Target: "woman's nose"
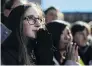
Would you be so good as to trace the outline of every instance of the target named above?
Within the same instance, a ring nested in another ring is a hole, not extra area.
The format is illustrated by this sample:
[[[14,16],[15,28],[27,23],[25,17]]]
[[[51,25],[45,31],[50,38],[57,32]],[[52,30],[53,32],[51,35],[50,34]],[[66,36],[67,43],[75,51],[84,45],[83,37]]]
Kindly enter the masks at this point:
[[[70,40],[72,40],[72,36],[71,35],[67,35],[67,39]]]
[[[35,26],[38,27],[42,26],[41,25],[40,21],[38,20],[36,20]]]

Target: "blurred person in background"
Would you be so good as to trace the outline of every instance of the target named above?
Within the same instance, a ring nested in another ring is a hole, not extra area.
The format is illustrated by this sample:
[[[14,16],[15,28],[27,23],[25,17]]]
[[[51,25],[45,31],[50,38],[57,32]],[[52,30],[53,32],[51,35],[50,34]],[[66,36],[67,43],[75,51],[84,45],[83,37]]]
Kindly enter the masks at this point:
[[[9,27],[12,26],[12,23],[11,23],[8,21],[8,17],[10,15],[11,11],[15,8],[18,7],[20,5],[26,4],[28,1],[27,0],[5,0],[5,1],[3,1],[3,3],[1,7],[2,7],[2,13],[1,13],[1,21],[3,23],[4,27],[7,27],[7,29],[5,28],[4,30],[3,27],[1,28],[2,29],[1,31],[3,32],[4,31],[4,33],[2,33],[4,39],[5,38],[4,36],[7,36],[6,32],[7,33],[7,30],[10,30],[11,31]],[[5,29],[6,29],[6,30]]]
[[[50,34],[51,32],[53,44],[54,50],[53,49],[54,53],[54,57],[53,58],[54,64],[59,65],[77,65],[77,63],[76,63],[78,60],[78,45],[77,48],[75,44],[71,45],[73,44],[71,44],[73,39],[72,36],[70,29],[70,24],[64,21],[58,20],[53,20],[53,21],[47,24],[46,26],[49,32]]]
[[[91,62],[92,60],[92,48],[88,42],[87,43],[88,39],[88,35],[90,34],[90,28],[88,24],[86,22],[82,21],[78,21],[76,22],[72,25],[71,30],[73,37],[73,41],[77,44],[79,48],[78,51],[79,55],[81,58],[84,64],[87,65],[92,64]]]
[[[1,16],[1,21],[4,25],[8,27],[9,22],[8,24],[7,22],[7,19],[9,15],[13,9],[20,5],[26,4],[28,1],[26,0],[6,0],[3,6],[1,7],[3,8]]]
[[[57,11],[59,10],[54,7],[50,7],[46,10],[45,11],[45,17],[46,21],[45,19],[46,23],[52,22],[50,21],[54,20],[64,20],[64,16],[63,13],[62,13],[59,11]]]

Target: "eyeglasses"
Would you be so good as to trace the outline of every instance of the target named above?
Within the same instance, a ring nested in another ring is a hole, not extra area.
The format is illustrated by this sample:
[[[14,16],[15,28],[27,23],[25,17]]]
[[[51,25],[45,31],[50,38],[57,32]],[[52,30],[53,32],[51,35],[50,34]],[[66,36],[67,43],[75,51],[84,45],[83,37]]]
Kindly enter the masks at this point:
[[[28,16],[23,18],[23,20],[27,20],[30,25],[34,25],[37,21],[37,20],[41,22],[42,22],[42,19],[41,18],[37,18],[32,15],[30,15]],[[33,21],[30,21],[31,20]]]

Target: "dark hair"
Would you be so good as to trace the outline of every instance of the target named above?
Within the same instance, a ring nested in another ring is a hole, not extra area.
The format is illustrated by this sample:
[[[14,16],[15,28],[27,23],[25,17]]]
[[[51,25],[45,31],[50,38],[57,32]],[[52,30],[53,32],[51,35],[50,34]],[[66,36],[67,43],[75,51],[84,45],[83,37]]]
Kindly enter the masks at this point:
[[[14,0],[7,0],[4,5],[4,9],[6,9],[10,10],[14,2]]]
[[[55,47],[58,49],[59,41],[60,40],[60,36],[65,28],[68,26],[70,26],[70,24],[64,21],[59,20],[56,20],[52,21],[52,22],[47,24],[46,26],[48,30],[52,35],[52,39]]]
[[[19,56],[18,58],[19,62],[19,64],[23,64],[21,65],[26,64],[28,64],[26,65],[32,64],[32,63],[28,54],[27,45],[29,38],[24,36],[23,33],[23,22],[21,20],[26,10],[30,7],[32,6],[25,5],[21,5],[12,10],[8,18],[8,22],[11,24],[7,27],[12,30],[12,32],[11,36],[12,34],[10,42],[14,39],[12,38],[17,38],[13,40],[15,41],[13,42],[17,42],[18,43],[13,43],[13,45],[17,45],[16,48],[17,50],[18,48],[19,53],[18,57]]]
[[[82,31],[86,28],[88,32],[88,35],[90,33],[90,29],[89,25],[85,22],[81,21],[78,21],[76,22],[72,25],[71,30],[73,36],[77,33],[75,32],[79,32]]]
[[[56,8],[52,6],[53,7],[50,7],[46,10],[44,11],[45,15],[51,10],[53,10],[57,11],[57,9]]]
[[[55,48],[54,55],[57,60],[61,65],[63,63],[60,62],[61,56],[59,50],[59,46],[60,36],[65,28],[68,26],[70,26],[70,24],[64,21],[59,20],[55,20],[51,22],[46,25],[46,26],[48,30],[52,35],[52,38],[53,44]]]
[[[39,9],[39,13],[41,13],[41,11],[42,11],[38,5],[30,2],[30,3],[25,4],[27,5],[21,5],[12,10],[8,18],[8,22],[10,23],[9,28],[10,29],[12,30],[12,36],[13,34],[12,38],[13,38],[17,37],[16,38],[14,42],[18,42],[16,43],[20,45],[16,45],[18,46],[16,48],[20,50],[18,50],[19,52],[19,59],[18,57],[19,63],[23,65],[24,64],[29,65],[34,64],[34,60],[33,62],[34,59],[30,56],[31,54],[35,55],[33,53],[29,54],[31,53],[28,51],[32,51],[30,50],[31,49],[34,48],[32,46],[33,44],[31,40],[33,38],[31,38],[24,36],[23,31],[23,20],[25,12],[29,7],[37,7]],[[43,11],[42,13],[42,19],[43,17]],[[30,48],[29,50],[29,46],[28,45],[30,44]]]

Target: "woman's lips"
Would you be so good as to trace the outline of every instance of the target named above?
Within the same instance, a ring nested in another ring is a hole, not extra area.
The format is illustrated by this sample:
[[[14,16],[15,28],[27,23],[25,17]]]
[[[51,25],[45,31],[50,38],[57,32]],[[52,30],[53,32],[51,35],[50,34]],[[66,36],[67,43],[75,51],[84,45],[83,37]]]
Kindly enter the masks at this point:
[[[31,30],[36,33],[38,31],[36,30]]]

